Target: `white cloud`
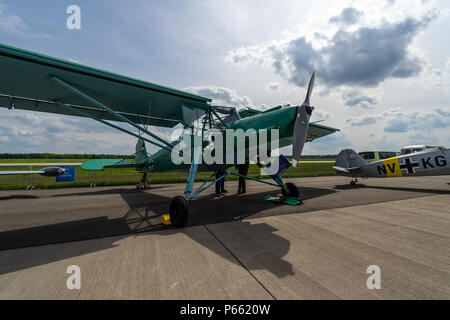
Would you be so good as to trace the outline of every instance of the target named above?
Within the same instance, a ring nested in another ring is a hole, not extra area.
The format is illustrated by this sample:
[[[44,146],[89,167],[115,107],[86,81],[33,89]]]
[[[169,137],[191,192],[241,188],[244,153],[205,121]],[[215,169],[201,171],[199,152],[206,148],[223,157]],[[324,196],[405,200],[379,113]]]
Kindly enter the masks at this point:
[[[394,133],[399,133],[411,131],[430,131],[450,128],[450,107],[443,108],[427,108],[422,111],[406,111],[397,108],[391,109],[381,113],[373,115],[366,115],[359,117],[355,117],[347,119],[346,122],[352,126],[362,126],[371,125],[383,121],[385,125],[384,130],[385,132]]]
[[[4,5],[0,3],[0,30],[7,33],[11,33],[18,36],[24,36],[27,30],[27,28],[23,20],[19,17],[9,12],[8,8]]]
[[[30,29],[26,24],[22,18],[10,12],[9,8],[3,4],[0,3],[0,32],[8,35],[12,35],[21,38],[36,38],[53,39],[53,37],[47,33],[39,32]]]
[[[279,91],[281,89],[281,85],[277,82],[271,82],[273,83],[269,83],[266,88],[269,91]]]
[[[360,26],[356,29],[351,31],[340,28],[327,40],[322,48],[318,49],[314,47],[314,41],[303,35],[292,36],[265,44],[257,45],[230,50],[224,60],[240,66],[256,63],[266,66],[272,66],[274,71],[297,86],[304,86],[307,82],[312,71],[317,70],[322,83],[330,87],[346,85],[365,87],[374,87],[386,79],[391,78],[407,78],[419,74],[423,66],[423,62],[411,53],[408,49],[416,35],[425,28],[434,18],[433,13],[428,13],[420,19],[408,17],[396,23],[382,21],[376,26]],[[321,36],[319,40],[324,41],[325,36]]]
[[[246,96],[239,96],[235,90],[230,89],[211,85],[212,86],[206,86],[190,87],[183,89],[186,91],[213,99],[213,104],[218,105],[240,107],[249,107],[253,105],[251,99]]]

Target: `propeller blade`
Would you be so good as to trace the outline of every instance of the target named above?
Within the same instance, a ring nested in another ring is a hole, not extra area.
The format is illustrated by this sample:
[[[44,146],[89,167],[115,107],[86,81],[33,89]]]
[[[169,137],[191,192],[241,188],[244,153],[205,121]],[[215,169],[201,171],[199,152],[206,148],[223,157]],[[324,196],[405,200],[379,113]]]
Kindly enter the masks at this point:
[[[313,107],[308,106],[304,104],[298,107],[295,124],[294,123],[293,138],[293,166],[295,167],[297,163],[300,159],[305,142],[309,125],[309,120],[312,113]]]
[[[305,142],[309,125],[309,121],[314,107],[310,106],[310,97],[313,89],[315,77],[315,70],[312,75],[309,83],[306,97],[304,103],[300,106],[297,109],[296,117],[294,125],[293,134],[293,163],[294,168],[300,159]]]
[[[315,77],[315,71],[314,71],[310,79],[310,81],[308,87],[307,94],[305,99],[304,104],[309,105],[310,105],[310,96],[311,96],[314,85]]]

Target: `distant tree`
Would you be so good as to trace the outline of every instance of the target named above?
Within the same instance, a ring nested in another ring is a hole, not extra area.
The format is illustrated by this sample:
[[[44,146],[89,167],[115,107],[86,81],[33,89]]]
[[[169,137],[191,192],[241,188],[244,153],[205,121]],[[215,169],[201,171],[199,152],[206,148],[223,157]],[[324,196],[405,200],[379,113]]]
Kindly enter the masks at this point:
[[[0,153],[0,159],[92,159],[111,158],[115,159],[122,158],[126,158],[130,155],[125,155],[103,154],[65,154],[43,153]]]

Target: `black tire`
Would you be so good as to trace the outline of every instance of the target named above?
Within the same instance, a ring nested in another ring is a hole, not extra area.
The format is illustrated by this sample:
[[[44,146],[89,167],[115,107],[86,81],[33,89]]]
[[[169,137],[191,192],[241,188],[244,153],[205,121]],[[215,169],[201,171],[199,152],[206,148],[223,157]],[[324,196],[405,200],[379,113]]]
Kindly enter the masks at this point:
[[[350,182],[351,186],[355,186],[356,185],[356,181],[353,180]]]
[[[182,196],[177,196],[172,199],[172,200],[170,204],[169,212],[171,224],[175,227],[178,228],[184,227],[187,223],[188,219],[188,208],[187,204],[185,200]]]
[[[286,189],[284,188],[282,188],[282,195],[286,197],[286,196],[289,197],[298,198],[299,196],[299,191],[295,184],[291,183],[286,183]]]

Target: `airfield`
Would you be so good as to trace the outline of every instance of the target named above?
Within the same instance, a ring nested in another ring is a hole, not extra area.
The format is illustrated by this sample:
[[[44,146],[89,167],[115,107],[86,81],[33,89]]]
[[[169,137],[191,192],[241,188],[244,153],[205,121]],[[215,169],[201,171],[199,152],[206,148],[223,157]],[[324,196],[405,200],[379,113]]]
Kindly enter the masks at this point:
[[[166,213],[171,197],[183,194],[185,184],[154,185],[151,190],[136,190],[134,186],[0,191],[0,299],[450,299],[450,176],[418,177],[361,180],[356,187],[350,187],[348,177],[323,177],[286,179],[298,185],[304,204],[300,206],[277,205],[263,200],[265,195],[279,193],[273,187],[250,181],[247,186],[247,194],[237,196],[237,181],[227,181],[225,186],[229,192],[224,198],[213,198],[212,188],[191,203],[189,225],[182,230],[162,225],[160,216]],[[81,290],[69,290],[66,286],[68,265],[78,265],[81,271]],[[381,289],[368,290],[366,284],[370,264],[381,268]]]

